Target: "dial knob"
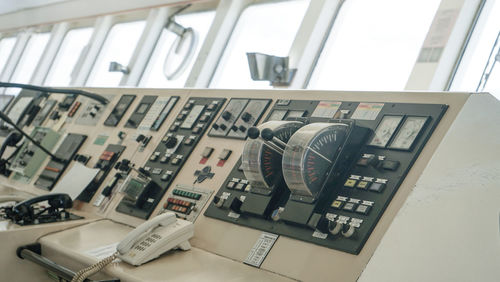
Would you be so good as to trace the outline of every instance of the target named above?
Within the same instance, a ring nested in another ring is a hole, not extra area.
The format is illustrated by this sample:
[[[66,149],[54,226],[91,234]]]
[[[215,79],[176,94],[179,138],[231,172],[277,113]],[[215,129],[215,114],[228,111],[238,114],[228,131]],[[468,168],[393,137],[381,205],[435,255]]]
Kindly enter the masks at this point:
[[[177,138],[176,138],[172,136],[168,137],[165,141],[165,146],[169,149],[174,148],[177,144],[177,140],[178,142]]]

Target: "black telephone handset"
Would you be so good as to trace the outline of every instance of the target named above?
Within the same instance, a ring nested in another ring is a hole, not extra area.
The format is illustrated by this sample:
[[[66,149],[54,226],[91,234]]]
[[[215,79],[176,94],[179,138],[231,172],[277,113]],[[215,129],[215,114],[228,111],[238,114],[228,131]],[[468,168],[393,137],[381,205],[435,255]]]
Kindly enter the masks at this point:
[[[53,193],[39,196],[23,201],[13,206],[6,209],[5,212],[6,218],[10,219],[14,222],[17,223],[22,221],[23,223],[34,222],[41,215],[46,211],[49,215],[53,215],[56,213],[60,213],[60,209],[64,210],[72,207],[73,203],[69,195],[64,193]],[[39,203],[47,201],[49,206],[43,210],[35,213],[35,204]]]

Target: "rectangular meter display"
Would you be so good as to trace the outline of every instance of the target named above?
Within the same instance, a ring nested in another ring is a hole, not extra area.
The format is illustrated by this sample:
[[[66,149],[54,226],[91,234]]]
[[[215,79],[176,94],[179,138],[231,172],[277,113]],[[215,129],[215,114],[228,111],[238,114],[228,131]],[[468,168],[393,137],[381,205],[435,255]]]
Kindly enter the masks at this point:
[[[414,142],[420,134],[426,123],[428,119],[428,117],[409,116],[411,117],[407,117],[403,124],[397,133],[395,137],[389,146],[390,149],[410,150],[412,147]]]
[[[403,118],[403,116],[395,116],[386,115],[382,119],[376,129],[372,139],[368,145],[385,148],[387,144],[398,127],[398,126]]]

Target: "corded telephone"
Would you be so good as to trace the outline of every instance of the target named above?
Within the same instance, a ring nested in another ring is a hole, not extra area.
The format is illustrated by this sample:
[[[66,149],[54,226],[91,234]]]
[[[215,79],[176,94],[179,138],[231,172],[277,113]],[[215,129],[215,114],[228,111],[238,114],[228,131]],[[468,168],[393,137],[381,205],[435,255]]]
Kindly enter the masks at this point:
[[[182,250],[189,250],[191,247],[188,241],[194,234],[194,226],[191,222],[176,218],[175,214],[171,212],[167,212],[157,216],[150,220],[143,223],[131,232],[121,241],[117,247],[117,257],[130,264],[138,266],[149,261],[174,248],[178,248]]]
[[[108,264],[112,262],[115,258],[119,258],[125,262],[133,265],[138,266],[156,258],[162,254],[172,249],[190,250],[191,246],[188,240],[194,236],[194,227],[193,223],[182,219],[177,219],[175,213],[171,212],[166,212],[155,217],[143,223],[133,230],[118,244],[116,253],[100,261],[95,264],[77,272],[71,282],[83,281],[88,277],[98,272]]]
[[[53,193],[34,197],[23,201],[13,206],[4,208],[5,218],[10,219],[15,223],[23,225],[32,224],[52,222],[68,219],[73,219],[70,214],[64,210],[71,208],[73,204],[72,200],[67,194],[61,193]],[[36,204],[48,202],[48,207],[39,208]]]

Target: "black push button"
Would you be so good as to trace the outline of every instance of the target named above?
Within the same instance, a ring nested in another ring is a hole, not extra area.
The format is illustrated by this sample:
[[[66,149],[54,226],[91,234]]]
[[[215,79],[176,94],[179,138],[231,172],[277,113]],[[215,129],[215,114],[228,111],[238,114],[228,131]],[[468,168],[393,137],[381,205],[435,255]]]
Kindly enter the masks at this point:
[[[232,114],[228,111],[224,111],[222,114],[222,118],[227,121],[231,119],[230,118],[232,117]]]
[[[400,162],[399,161],[384,160],[382,164],[382,168],[386,170],[396,171],[400,164]]]
[[[241,119],[247,123],[251,120],[252,116],[252,115],[247,112],[244,112],[241,117]]]

